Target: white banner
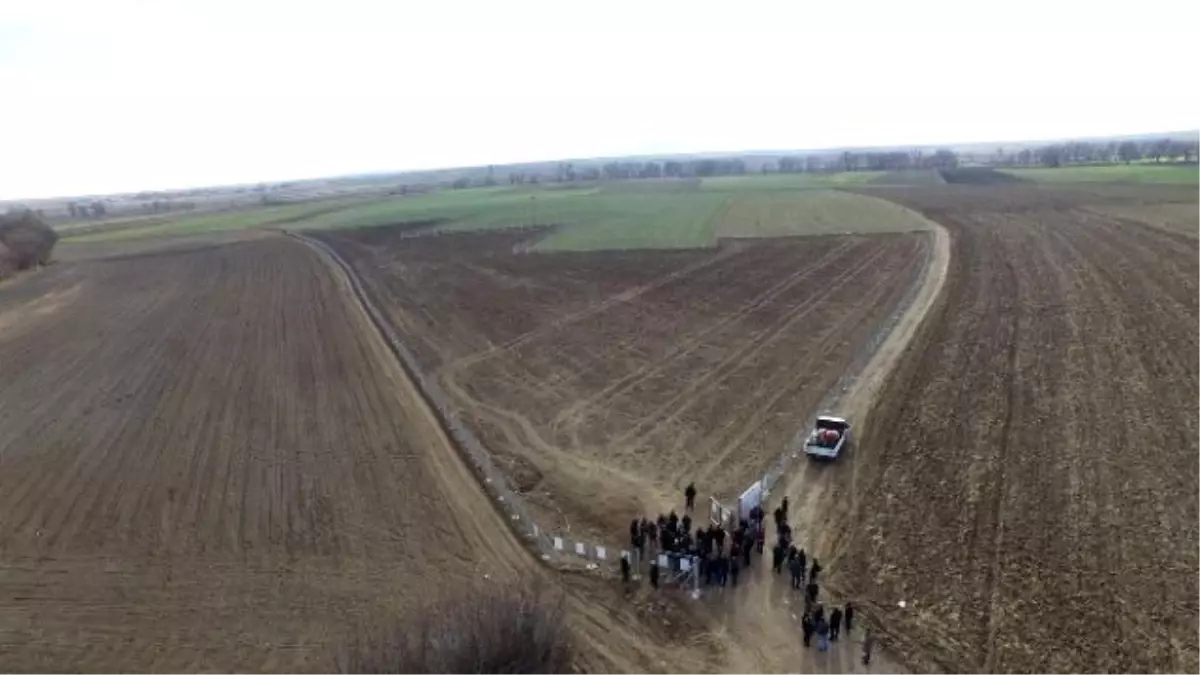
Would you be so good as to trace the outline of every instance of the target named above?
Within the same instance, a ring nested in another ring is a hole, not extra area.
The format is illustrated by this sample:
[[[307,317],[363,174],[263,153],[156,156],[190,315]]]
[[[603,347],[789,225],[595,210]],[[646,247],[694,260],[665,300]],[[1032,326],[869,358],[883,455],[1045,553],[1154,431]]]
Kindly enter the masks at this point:
[[[762,505],[763,495],[762,483],[760,479],[750,486],[740,497],[738,506],[740,518],[747,518],[750,511],[754,508]]]

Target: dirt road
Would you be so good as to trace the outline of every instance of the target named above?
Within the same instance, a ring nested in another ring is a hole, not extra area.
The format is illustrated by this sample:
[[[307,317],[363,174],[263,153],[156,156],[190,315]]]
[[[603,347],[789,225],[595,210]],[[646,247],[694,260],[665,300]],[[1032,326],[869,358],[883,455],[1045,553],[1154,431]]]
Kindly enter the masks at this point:
[[[756,556],[748,587],[735,593],[723,588],[711,602],[722,608],[728,633],[746,644],[755,646],[748,662],[734,665],[749,672],[902,672],[904,668],[879,645],[868,668],[860,662],[863,629],[835,644],[828,654],[798,648],[799,622],[803,598],[789,587],[786,575],[771,576],[768,561]],[[871,461],[870,449],[858,443],[836,463],[823,464],[800,460],[771,493],[766,509],[770,514],[786,494],[789,498],[789,519],[796,534],[797,544],[822,561],[827,579],[834,577],[844,552],[845,532],[854,525],[859,501],[859,465]],[[919,279],[913,298],[859,372],[850,374],[846,390],[833,392],[827,403],[858,425],[864,425],[874,399],[944,286],[950,258],[950,236],[939,226],[932,232],[931,254]],[[859,624],[876,623],[876,630],[882,628],[862,603],[861,595],[847,595],[834,585],[823,588],[821,599],[830,606],[850,600],[859,604]],[[878,635],[885,645],[888,639],[886,629]]]
[[[547,573],[511,535],[346,290],[343,279],[305,246],[278,238],[64,262],[0,288],[0,356],[5,379],[0,391],[0,612],[0,670],[103,671],[329,671],[336,650],[355,627],[406,611],[431,596],[477,583],[502,583]],[[713,650],[682,650],[644,603],[622,601],[616,588],[570,577],[571,619],[582,639],[580,661],[593,670],[662,670],[664,650],[688,668],[704,670]],[[677,628],[688,618],[672,616]]]
[[[577,636],[577,664],[592,670],[629,672],[659,670],[667,666],[702,671],[711,665],[711,658],[720,651],[716,644],[709,649],[681,647],[671,635],[658,632],[654,623],[639,615],[653,600],[647,593],[632,599],[606,579],[569,573],[562,576],[543,564],[515,535],[443,429],[432,408],[428,406],[370,321],[364,308],[355,300],[361,320],[360,326],[374,336],[378,356],[389,375],[397,378],[405,409],[418,413],[420,422],[413,427],[428,439],[428,448],[443,480],[436,488],[452,498],[451,510],[460,510],[479,524],[479,528],[461,534],[472,539],[479,537],[477,569],[489,571],[497,583],[509,583],[514,579],[533,577],[565,589],[569,620]],[[337,278],[348,298],[356,297],[343,267],[326,259],[330,274]],[[666,610],[679,623],[676,632],[687,624],[688,615]],[[313,251],[324,259],[326,250],[314,246]],[[696,624],[693,636],[702,633]]]

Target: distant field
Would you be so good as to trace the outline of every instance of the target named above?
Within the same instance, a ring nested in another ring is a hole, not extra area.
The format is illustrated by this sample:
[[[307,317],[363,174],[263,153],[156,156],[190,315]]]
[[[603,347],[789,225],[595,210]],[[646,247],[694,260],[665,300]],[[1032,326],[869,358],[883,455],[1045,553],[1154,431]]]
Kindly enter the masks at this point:
[[[1039,182],[1099,182],[1110,181],[1148,183],[1189,183],[1196,184],[1200,178],[1200,171],[1196,165],[1184,166],[1175,165],[1131,164],[1127,165],[1081,166],[1050,168],[1006,169],[1002,171],[1018,177]]]
[[[584,251],[609,249],[700,248],[715,246],[718,237],[760,237],[857,232],[908,231],[927,228],[923,220],[897,206],[867,197],[832,190],[835,185],[857,185],[880,179],[881,172],[859,172],[848,174],[795,174],[680,180],[621,181],[575,186],[507,186],[458,190],[374,200],[318,202],[214,214],[181,216],[164,222],[131,223],[66,237],[74,243],[113,242],[156,237],[192,235],[285,225],[298,229],[334,229],[443,221],[435,226],[444,231],[488,230],[551,224],[558,227],[533,246],[539,251]]]
[[[890,171],[877,176],[868,182],[874,185],[887,186],[921,186],[945,184],[945,180],[939,171],[932,169],[913,169],[909,170]]]
[[[931,229],[931,222],[912,211],[883,200],[834,190],[816,190],[812,191],[737,195],[727,199],[713,220],[715,234],[720,237],[772,237],[798,235],[917,231]]]
[[[329,200],[243,210],[182,216],[146,224],[136,220],[107,224],[97,231],[74,235],[59,229],[65,240],[81,243],[126,240],[153,237],[187,235],[236,230],[296,222],[303,219],[345,208],[355,202],[343,200]]]
[[[726,191],[761,190],[834,187],[842,185],[857,185],[874,181],[887,173],[880,171],[858,171],[838,173],[801,173],[731,176],[704,178],[700,189],[708,191]]]

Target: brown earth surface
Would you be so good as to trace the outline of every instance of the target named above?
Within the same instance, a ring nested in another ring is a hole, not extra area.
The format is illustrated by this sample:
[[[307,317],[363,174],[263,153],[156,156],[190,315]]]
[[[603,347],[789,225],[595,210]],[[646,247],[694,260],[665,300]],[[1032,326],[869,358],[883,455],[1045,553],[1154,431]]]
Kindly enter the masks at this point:
[[[734,244],[712,251],[513,254],[528,233],[465,234],[419,237],[378,229],[316,233],[350,261],[428,371],[438,373],[443,386],[517,489],[534,505],[535,517],[545,527],[622,544],[629,519],[676,505],[685,483],[695,480],[702,493],[733,499],[775,461],[918,278],[932,238],[930,234],[818,237]]]
[[[257,241],[111,256],[106,248],[0,285],[0,547],[0,670],[328,670],[334,650],[357,625],[385,618],[448,588],[535,578],[563,585],[581,650],[577,666],[588,671],[779,670],[837,672],[860,669],[849,643],[825,656],[799,649],[787,584],[755,568],[747,590],[709,592],[697,604],[640,588],[625,595],[606,579],[545,568],[517,542],[357,306],[338,270],[300,244],[270,235]],[[871,358],[844,398],[857,419],[876,401],[845,461],[825,466],[800,462],[771,500],[790,492],[801,537],[822,557],[830,600],[853,599],[910,667],[958,671],[1197,670],[1198,372],[1197,239],[1142,225],[1124,209],[1168,204],[1173,223],[1196,198],[1194,187],[1049,188],[1016,184],[869,190],[921,211],[950,230],[952,254],[942,290],[895,373],[879,384],[896,349]],[[401,238],[404,233],[385,229],[322,235],[351,260],[421,359],[436,373],[545,519],[604,537],[621,536],[628,515],[679,503],[678,487],[697,475],[702,493],[738,490],[762,472],[843,373],[858,373],[859,352],[918,278],[936,236],[843,237],[730,245],[714,251],[514,255],[528,232]]]
[[[171,671],[329,671],[336,651],[354,629],[405,611],[431,596],[477,584],[546,578],[567,588],[569,621],[579,638],[578,664],[588,670],[667,670],[667,665],[705,671],[721,661],[719,645],[706,643],[687,610],[641,592],[626,598],[608,582],[578,575],[554,576],[517,542],[364,317],[338,273],[302,244],[281,238],[64,263],[0,287],[0,601],[0,670]]]
[[[949,187],[879,192],[948,227],[954,243],[946,289],[880,396],[856,448],[861,473],[858,505],[838,530],[852,534],[833,545],[833,584],[852,589],[887,627],[901,653],[916,667],[991,672],[1195,672],[1198,667],[1198,405],[1197,240],[1106,213],[1104,209],[1159,203],[1196,205],[1195,187],[1121,186],[1057,190],[1025,186]]]

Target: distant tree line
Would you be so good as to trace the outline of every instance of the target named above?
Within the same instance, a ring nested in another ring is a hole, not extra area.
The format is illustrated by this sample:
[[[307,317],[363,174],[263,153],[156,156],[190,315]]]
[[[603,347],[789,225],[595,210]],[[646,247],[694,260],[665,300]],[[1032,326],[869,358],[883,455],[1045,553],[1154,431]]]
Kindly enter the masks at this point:
[[[1051,167],[1079,164],[1105,164],[1140,161],[1169,162],[1197,162],[1197,142],[1165,138],[1152,140],[1097,142],[1076,141],[1038,146],[1024,146],[1017,152],[1007,152],[1002,148],[990,154],[957,153],[949,149],[922,149],[879,151],[845,151],[834,153],[810,153],[769,158],[751,156],[655,161],[623,160],[577,165],[573,162],[562,162],[541,170],[512,170],[507,173],[507,182],[511,185],[536,184],[543,181],[563,183],[646,179],[673,179],[741,175],[751,170],[763,173],[831,173],[865,171],[952,170],[961,164],[1026,167],[1042,166]],[[457,189],[498,184],[494,166],[488,166],[485,173],[481,171],[455,178],[450,186]],[[754,169],[748,169],[748,162],[754,162]]]
[[[984,163],[1002,166],[1036,166],[1057,167],[1069,165],[1090,164],[1132,163],[1138,161],[1151,160],[1155,163],[1172,162],[1197,162],[1199,148],[1197,142],[1164,138],[1154,140],[1136,141],[1132,140],[1101,142],[1075,141],[1022,149],[1014,153],[1005,153],[1001,147],[990,157],[983,159]]]
[[[95,200],[90,202],[68,202],[67,207],[69,216],[73,218],[104,217],[107,213],[107,205],[101,200]]]
[[[957,167],[959,160],[955,153],[945,148],[928,154],[922,149],[917,150],[877,152],[872,151],[860,152],[847,151],[834,155],[787,156],[780,158],[777,169],[779,173],[806,173],[865,171],[892,171],[914,169],[951,169]],[[763,172],[768,174],[770,168],[764,164]]]

